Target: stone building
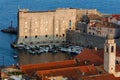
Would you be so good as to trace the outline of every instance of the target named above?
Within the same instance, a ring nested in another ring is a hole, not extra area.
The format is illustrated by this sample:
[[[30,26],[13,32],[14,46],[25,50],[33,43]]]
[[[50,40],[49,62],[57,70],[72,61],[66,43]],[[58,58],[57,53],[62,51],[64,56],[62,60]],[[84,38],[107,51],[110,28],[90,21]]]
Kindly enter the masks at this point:
[[[78,21],[76,28],[76,30],[78,30],[82,33],[86,33],[92,35],[103,37],[106,37],[106,35],[111,34],[113,34],[114,38],[119,38],[120,36],[120,25],[116,23],[120,22],[116,20],[119,20],[119,16],[113,15],[115,16],[111,15],[104,15],[106,14],[101,15],[91,14],[87,15],[87,13],[85,17],[90,19],[87,19],[90,21],[86,21],[89,23],[85,23],[87,22],[84,20]]]
[[[87,33],[93,35],[104,37],[105,37],[109,34],[113,34],[114,38],[116,38],[120,37],[120,26],[117,25],[113,23],[109,23],[95,22],[91,22],[87,27]]]
[[[101,15],[101,13],[100,13],[95,9],[89,10],[85,9],[81,9],[65,8],[60,8],[52,11],[30,11],[27,9],[20,9],[18,13],[18,36],[16,42],[16,44],[42,44],[40,45],[45,44],[43,45],[48,44],[46,45],[52,44],[56,45],[66,41],[66,29],[76,30],[75,29],[77,21],[79,21],[80,17],[87,12],[89,13],[87,14],[92,14],[92,13]]]

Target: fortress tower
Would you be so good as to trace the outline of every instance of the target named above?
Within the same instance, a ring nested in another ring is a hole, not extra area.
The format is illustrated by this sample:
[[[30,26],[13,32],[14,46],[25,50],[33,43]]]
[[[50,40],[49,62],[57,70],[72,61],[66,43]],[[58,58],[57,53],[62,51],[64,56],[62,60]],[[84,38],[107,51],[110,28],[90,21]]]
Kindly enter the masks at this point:
[[[106,41],[104,45],[104,69],[106,72],[114,74],[115,72],[115,64],[116,50],[116,43],[115,42],[112,34],[110,34],[109,36],[108,34]]]

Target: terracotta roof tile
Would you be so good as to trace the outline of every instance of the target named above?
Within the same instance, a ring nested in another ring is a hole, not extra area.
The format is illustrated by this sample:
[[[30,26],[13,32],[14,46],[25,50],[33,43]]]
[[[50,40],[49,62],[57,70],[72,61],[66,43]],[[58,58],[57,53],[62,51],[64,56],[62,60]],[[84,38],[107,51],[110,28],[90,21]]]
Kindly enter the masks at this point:
[[[120,47],[117,47],[116,50],[116,56],[119,57],[120,57]]]
[[[120,79],[116,77],[112,74],[106,74],[102,75],[99,75],[87,77],[84,77],[81,79],[86,80],[120,80]]]
[[[116,72],[120,72],[120,64],[116,65],[116,69],[115,67],[116,71]]]
[[[66,61],[52,62],[46,63],[36,64],[32,64],[24,65],[20,67],[23,72],[26,73],[30,74],[31,75],[35,73],[36,71],[41,70],[46,70],[53,69],[62,68],[69,67],[76,66],[76,61],[74,60],[64,60]]]
[[[112,17],[117,18],[115,19],[120,20],[120,14],[112,14]]]
[[[93,65],[88,65],[90,66],[81,66],[75,67],[61,68],[57,69],[45,70],[37,71],[36,73],[39,77],[46,76],[48,77],[53,76],[58,76],[71,77],[75,77],[79,76],[80,78],[80,76],[93,75],[94,73],[94,75],[98,73],[96,69]],[[83,73],[84,73],[84,74],[83,75]]]
[[[103,63],[103,50],[87,49],[84,49],[80,54],[75,57],[75,59],[78,59],[82,64],[84,61],[88,61],[88,64],[92,64],[99,65]]]

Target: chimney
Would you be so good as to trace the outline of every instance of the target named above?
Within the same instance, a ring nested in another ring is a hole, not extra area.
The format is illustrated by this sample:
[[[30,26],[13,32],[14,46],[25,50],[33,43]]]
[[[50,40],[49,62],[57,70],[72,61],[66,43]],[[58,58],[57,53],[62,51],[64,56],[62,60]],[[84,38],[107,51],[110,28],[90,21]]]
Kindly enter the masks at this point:
[[[97,47],[94,47],[95,51],[97,51]]]
[[[82,72],[83,77],[85,74],[85,72]]]

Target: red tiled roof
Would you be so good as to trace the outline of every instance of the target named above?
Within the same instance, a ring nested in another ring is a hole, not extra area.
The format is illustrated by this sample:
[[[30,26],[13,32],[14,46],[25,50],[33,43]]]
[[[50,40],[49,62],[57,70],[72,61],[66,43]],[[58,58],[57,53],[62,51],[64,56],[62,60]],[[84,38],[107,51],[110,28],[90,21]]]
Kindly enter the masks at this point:
[[[119,57],[120,57],[120,47],[117,47],[116,50],[116,56]]]
[[[78,59],[82,64],[84,61],[88,61],[89,63],[87,64],[93,64],[98,65],[103,63],[103,51],[102,50],[88,49],[84,49],[80,54],[75,57],[75,59]]]
[[[120,20],[120,14],[112,14],[112,17],[117,18],[115,19]]]
[[[115,77],[113,74],[106,74],[102,75],[99,75],[87,77],[84,77],[81,79],[86,80],[120,80],[120,78]]]
[[[107,22],[108,22],[108,17],[104,17],[100,20]]]
[[[116,71],[116,72],[120,72],[120,64],[116,65],[116,69],[115,67]]]
[[[45,70],[38,71],[36,72],[37,76],[41,77],[46,76],[48,77],[53,76],[58,76],[71,77],[75,77],[80,76],[78,77],[82,76],[91,75],[95,74],[93,75],[97,74],[97,70],[96,69],[93,65],[88,65],[90,66],[81,66],[75,67],[61,68],[57,69]],[[83,73],[84,71],[84,75]]]
[[[101,63],[102,65],[104,58],[104,54],[103,50],[87,49],[84,49],[80,54],[75,57],[76,60],[77,58],[80,62],[84,62],[86,60],[90,62],[90,64],[94,64]],[[119,57],[120,57],[120,47],[117,47],[116,50],[116,56]]]
[[[74,60],[64,60],[66,61],[52,62],[46,63],[36,64],[32,64],[24,65],[20,67],[23,72],[26,73],[30,74],[31,75],[35,73],[36,71],[41,70],[46,70],[53,69],[62,68],[69,67],[76,66],[76,61]]]

